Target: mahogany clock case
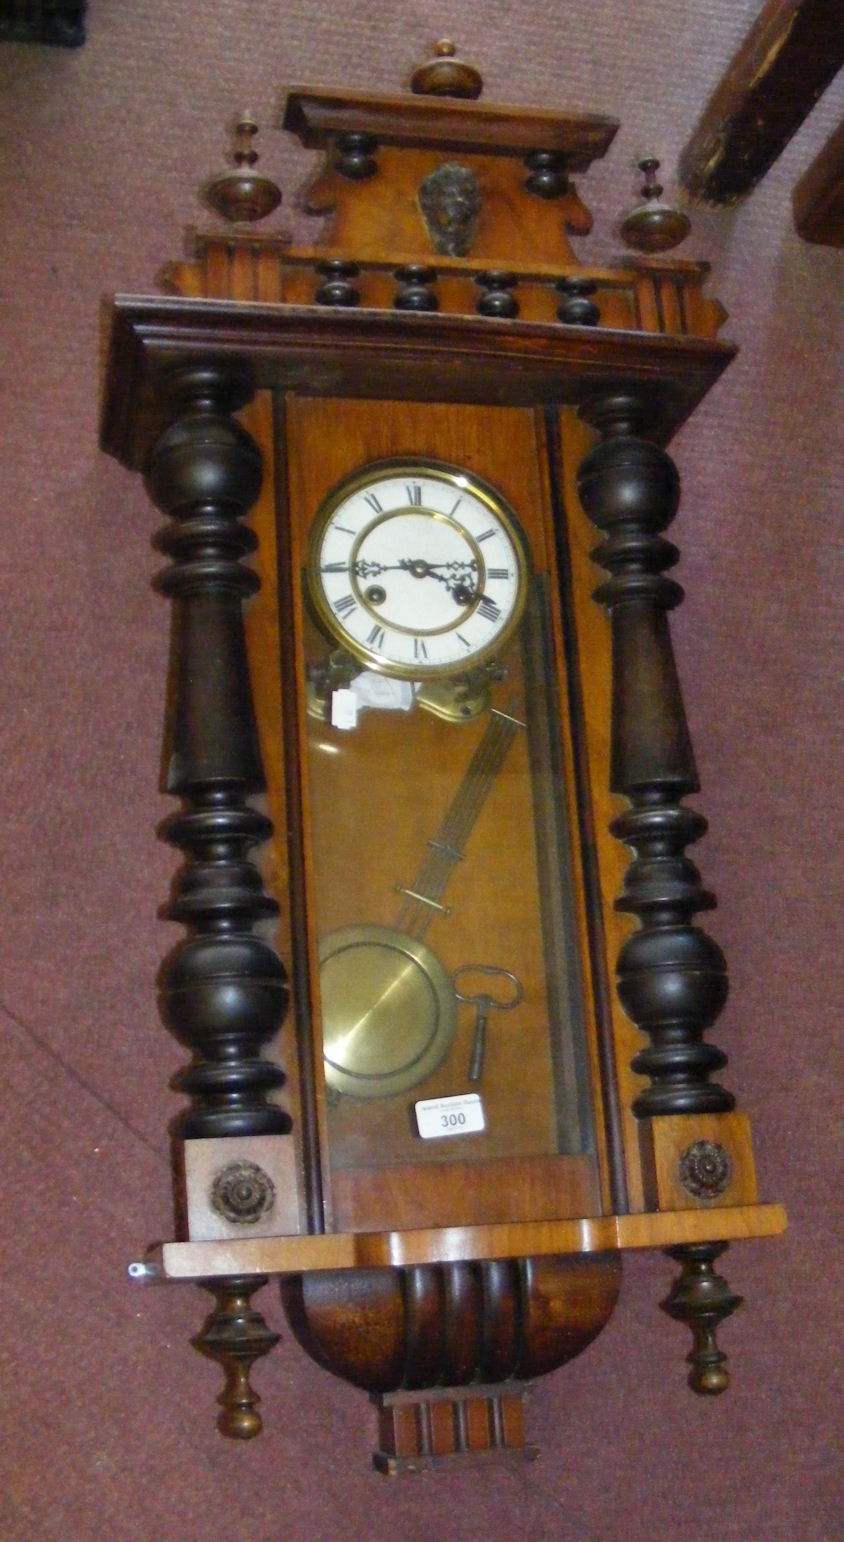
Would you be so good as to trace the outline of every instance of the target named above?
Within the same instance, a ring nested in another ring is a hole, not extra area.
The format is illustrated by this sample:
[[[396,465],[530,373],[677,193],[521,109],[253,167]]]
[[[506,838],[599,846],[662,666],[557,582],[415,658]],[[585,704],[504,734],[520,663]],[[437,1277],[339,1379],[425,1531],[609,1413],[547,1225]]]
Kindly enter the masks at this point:
[[[680,480],[665,447],[734,354],[717,336],[724,310],[704,294],[705,264],[639,259],[584,273],[566,235],[591,223],[570,176],[608,149],[614,122],[439,100],[302,90],[289,93],[282,124],[325,157],[306,194],[311,208],[331,211],[321,247],[293,249],[280,234],[201,234],[162,278],[173,299],[117,298],[112,313],[102,444],[143,476],[169,523],[155,542],[172,561],[158,582],[173,603],[173,650],[165,741],[165,789],[182,800],[161,831],[185,855],[166,914],[187,927],[159,975],[162,1017],[193,1056],[174,1082],[191,1100],[174,1124],[184,1159],[185,1233],[136,1268],[139,1275],[210,1280],[217,1304],[198,1341],[226,1370],[220,1429],[246,1439],[262,1428],[248,1369],[275,1341],[250,1297],[276,1273],[297,1335],[318,1362],[384,1398],[377,1465],[390,1472],[470,1459],[526,1459],[519,1379],[561,1365],[596,1335],[614,1307],[621,1248],[668,1246],[682,1270],[664,1307],[693,1330],[690,1385],[712,1395],[729,1382],[714,1330],[741,1303],[714,1266],[731,1239],[781,1231],[781,1207],[758,1203],[747,1119],[719,1079],[727,1057],[708,1036],[727,998],[725,957],[695,917],[715,903],[687,852],[707,823],[685,800],[699,787],[667,620],[682,598],[667,530],[677,513]],[[271,207],[236,150],[239,170],[210,189],[223,214]],[[277,954],[264,923],[281,909]]]

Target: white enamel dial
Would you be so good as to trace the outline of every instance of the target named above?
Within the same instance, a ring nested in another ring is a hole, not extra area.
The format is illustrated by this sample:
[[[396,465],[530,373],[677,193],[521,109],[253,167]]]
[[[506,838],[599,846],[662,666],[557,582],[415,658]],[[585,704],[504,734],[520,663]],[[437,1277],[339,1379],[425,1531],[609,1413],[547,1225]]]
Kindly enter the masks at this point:
[[[435,462],[408,460],[374,463],[336,489],[319,511],[312,530],[308,566],[310,590],[320,618],[342,645],[370,668],[413,681],[461,672],[497,651],[519,620],[525,596],[525,561],[513,514],[494,490],[468,472]]]

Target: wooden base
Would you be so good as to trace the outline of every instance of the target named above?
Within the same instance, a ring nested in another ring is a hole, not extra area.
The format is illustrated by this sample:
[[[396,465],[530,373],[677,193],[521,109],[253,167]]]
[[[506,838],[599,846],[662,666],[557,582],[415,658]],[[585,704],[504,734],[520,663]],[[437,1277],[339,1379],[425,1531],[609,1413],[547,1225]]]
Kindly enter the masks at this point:
[[[434,1389],[423,1393],[405,1392],[385,1394],[374,1399],[379,1411],[379,1448],[373,1455],[373,1465],[379,1472],[391,1476],[422,1471],[481,1465],[491,1461],[510,1463],[536,1459],[539,1448],[525,1443],[523,1410],[524,1388],[516,1382],[505,1385]]]
[[[615,1251],[631,1248],[663,1248],[684,1243],[714,1240],[732,1241],[779,1235],[786,1227],[786,1213],[780,1204],[758,1204],[526,1223],[455,1227],[405,1232],[349,1233],[257,1238],[217,1242],[170,1242],[151,1247],[146,1256],[149,1264],[166,1279],[194,1279],[233,1274],[295,1275],[304,1272],[411,1266],[415,1264]]]

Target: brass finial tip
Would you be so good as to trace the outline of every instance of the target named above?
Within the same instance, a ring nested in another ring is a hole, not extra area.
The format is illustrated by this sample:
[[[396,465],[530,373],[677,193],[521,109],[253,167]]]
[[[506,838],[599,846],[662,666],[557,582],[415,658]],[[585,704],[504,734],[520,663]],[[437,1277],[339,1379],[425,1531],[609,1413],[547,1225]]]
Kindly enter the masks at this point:
[[[689,1386],[697,1393],[710,1396],[718,1396],[728,1389],[730,1384],[730,1374],[723,1364],[705,1364],[702,1368],[693,1367],[687,1379]]]
[[[457,58],[456,45],[449,39],[441,39],[435,45],[434,57],[417,66],[412,75],[410,85],[414,94],[469,99],[477,99],[483,91],[483,78],[476,68]]]

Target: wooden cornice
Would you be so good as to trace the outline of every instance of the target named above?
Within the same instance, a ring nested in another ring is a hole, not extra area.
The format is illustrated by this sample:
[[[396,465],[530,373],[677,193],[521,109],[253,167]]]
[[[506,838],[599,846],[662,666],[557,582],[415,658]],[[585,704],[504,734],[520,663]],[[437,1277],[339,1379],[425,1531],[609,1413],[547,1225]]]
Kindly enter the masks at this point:
[[[554,151],[565,156],[570,171],[585,171],[594,159],[604,156],[618,129],[618,120],[600,115],[576,115],[411,95],[379,96],[336,89],[290,89],[282,106],[279,126],[292,133],[308,148],[325,148],[338,135],[351,133],[371,135],[381,144],[490,155],[518,157],[536,150]]]
[[[737,350],[721,340],[518,321],[490,321],[466,315],[427,315],[379,310],[353,314],[311,306],[243,304],[227,301],[157,297],[117,296],[109,310],[110,338],[101,439],[103,449],[132,469],[143,469],[151,445],[163,426],[159,378],[176,364],[210,358],[247,373],[254,389],[292,390],[306,395],[511,404],[529,406],[583,404],[594,391],[608,388],[647,392],[656,438],[666,442],[712,386]]]

